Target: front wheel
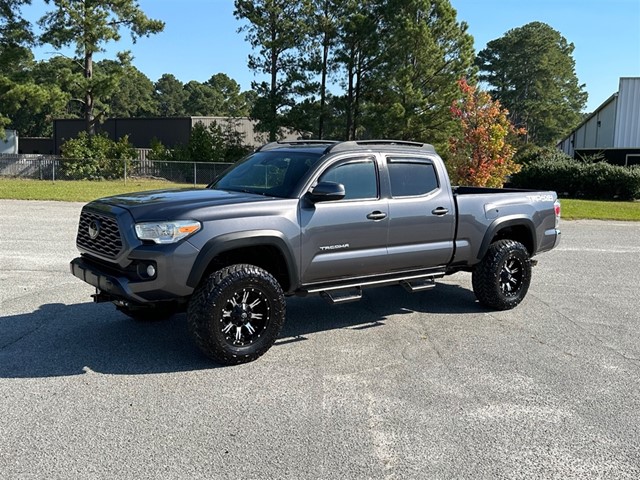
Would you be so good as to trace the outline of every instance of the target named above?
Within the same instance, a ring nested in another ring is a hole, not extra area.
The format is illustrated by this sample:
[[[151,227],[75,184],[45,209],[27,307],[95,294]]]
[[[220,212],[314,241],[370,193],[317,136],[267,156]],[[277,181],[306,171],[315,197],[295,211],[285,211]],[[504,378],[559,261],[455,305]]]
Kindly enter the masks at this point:
[[[531,263],[528,251],[524,245],[512,240],[499,240],[491,245],[481,262],[474,269],[472,275],[472,283],[474,292],[479,302],[490,308],[498,310],[507,310],[516,307],[525,297],[531,281]]]
[[[225,365],[239,364],[254,360],[266,352],[276,340],[284,323],[285,317],[285,301],[284,294],[277,280],[266,271],[253,265],[237,264],[222,269],[210,275],[195,291],[188,306],[187,319],[190,332],[199,348],[209,357],[218,363]]]

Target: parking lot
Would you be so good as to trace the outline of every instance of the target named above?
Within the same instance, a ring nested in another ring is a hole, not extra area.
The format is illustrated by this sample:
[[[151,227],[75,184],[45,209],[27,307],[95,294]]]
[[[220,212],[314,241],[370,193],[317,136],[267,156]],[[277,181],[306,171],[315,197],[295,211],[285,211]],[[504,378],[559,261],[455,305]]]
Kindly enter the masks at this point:
[[[218,368],[201,355],[188,336],[184,314],[165,322],[145,324],[132,321],[109,304],[91,304],[92,288],[69,274],[68,263],[76,254],[75,235],[81,204],[0,200],[0,478],[199,478],[270,479],[630,478],[640,478],[640,224],[590,221],[562,222],[563,238],[558,249],[540,256],[526,300],[509,312],[488,312],[475,302],[469,273],[443,278],[435,290],[411,294],[396,286],[367,290],[361,302],[331,307],[318,297],[289,299],[285,329],[274,347],[256,362],[234,367]]]

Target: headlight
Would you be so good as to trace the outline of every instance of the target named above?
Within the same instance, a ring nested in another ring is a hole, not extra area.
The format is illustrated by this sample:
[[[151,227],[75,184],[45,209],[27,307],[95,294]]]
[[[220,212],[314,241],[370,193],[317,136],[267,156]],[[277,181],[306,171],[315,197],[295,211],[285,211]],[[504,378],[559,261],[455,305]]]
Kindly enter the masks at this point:
[[[135,230],[137,235],[140,240],[149,240],[159,244],[168,244],[177,242],[195,233],[201,229],[201,222],[190,220],[182,220],[184,221],[162,222],[151,222],[139,223],[135,225]]]

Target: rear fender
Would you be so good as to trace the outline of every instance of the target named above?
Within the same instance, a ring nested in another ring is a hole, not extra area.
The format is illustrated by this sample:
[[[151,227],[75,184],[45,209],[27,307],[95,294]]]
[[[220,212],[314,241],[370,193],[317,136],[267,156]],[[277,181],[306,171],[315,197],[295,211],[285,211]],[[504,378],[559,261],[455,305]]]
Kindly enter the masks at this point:
[[[535,226],[531,219],[522,215],[512,215],[499,218],[490,224],[486,231],[477,256],[478,259],[482,259],[485,255],[494,239],[502,231],[509,228],[520,227],[524,227],[526,234],[526,238],[518,237],[514,238],[508,235],[500,238],[510,238],[524,244],[529,250],[531,257],[537,250],[537,239],[535,233]]]

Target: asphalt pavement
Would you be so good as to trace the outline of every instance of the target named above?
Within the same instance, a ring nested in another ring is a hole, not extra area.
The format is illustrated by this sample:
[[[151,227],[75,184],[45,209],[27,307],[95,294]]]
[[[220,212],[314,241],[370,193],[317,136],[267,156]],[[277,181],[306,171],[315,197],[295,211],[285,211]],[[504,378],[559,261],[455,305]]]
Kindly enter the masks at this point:
[[[411,294],[398,287],[371,289],[360,302],[332,307],[317,297],[288,299],[286,327],[276,345],[255,363],[232,367],[217,367],[202,356],[188,336],[184,314],[162,323],[143,324],[132,321],[109,304],[91,304],[92,288],[69,274],[68,262],[76,256],[75,236],[81,203],[0,200],[0,479],[110,478],[206,479],[481,479],[485,478],[640,479],[640,224],[596,221],[562,222],[563,241],[556,250],[540,255],[527,299],[508,313],[487,311],[474,300],[469,273],[446,277],[434,290]]]

